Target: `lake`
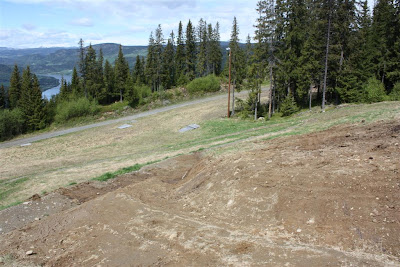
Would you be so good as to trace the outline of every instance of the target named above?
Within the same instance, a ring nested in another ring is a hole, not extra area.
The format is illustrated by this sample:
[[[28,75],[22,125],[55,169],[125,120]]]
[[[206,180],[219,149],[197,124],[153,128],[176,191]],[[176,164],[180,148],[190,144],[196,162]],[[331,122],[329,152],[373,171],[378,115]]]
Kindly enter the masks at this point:
[[[73,75],[61,75],[55,74],[53,75],[42,75],[44,76],[53,77],[59,80],[60,82],[60,84],[57,86],[49,89],[43,92],[42,93],[42,98],[43,98],[52,99],[50,98],[54,95],[57,95],[60,91],[61,83],[61,78],[64,77],[64,78],[67,82],[71,82],[72,76]]]

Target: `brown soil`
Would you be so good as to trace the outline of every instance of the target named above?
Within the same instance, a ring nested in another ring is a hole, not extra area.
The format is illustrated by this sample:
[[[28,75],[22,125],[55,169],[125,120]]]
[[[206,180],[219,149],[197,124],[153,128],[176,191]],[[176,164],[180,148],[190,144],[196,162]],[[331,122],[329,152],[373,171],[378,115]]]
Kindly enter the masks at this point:
[[[254,266],[399,266],[400,262],[400,126],[398,122],[382,122],[371,125],[356,125],[336,127],[322,132],[270,141],[256,141],[254,150],[234,152],[217,156],[208,154],[194,154],[177,157],[105,183],[91,182],[61,189],[40,199],[36,197],[22,205],[0,212],[0,228],[4,228],[0,240],[0,255],[7,264],[32,264],[50,266],[146,266],[150,265],[185,266]],[[45,208],[35,212],[34,206],[45,207],[52,203],[49,214],[43,216]],[[5,217],[10,225],[15,225],[16,230],[4,227]],[[33,250],[33,255],[25,255],[28,250]],[[35,217],[41,219],[29,223]]]

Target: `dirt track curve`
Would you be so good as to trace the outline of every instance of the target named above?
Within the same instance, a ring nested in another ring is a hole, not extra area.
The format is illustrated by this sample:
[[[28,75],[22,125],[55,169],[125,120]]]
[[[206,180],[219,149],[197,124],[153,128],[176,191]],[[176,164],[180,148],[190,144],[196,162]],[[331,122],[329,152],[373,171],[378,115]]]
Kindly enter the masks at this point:
[[[336,127],[319,133],[276,139],[272,142],[256,141],[252,150],[235,152],[217,156],[211,153],[184,155],[145,168],[138,172],[125,175],[107,183],[90,182],[63,189],[13,208],[7,223],[20,220],[37,206],[36,221],[23,225],[0,236],[0,250],[4,261],[13,264],[33,264],[49,266],[274,266],[400,266],[400,165],[400,126],[397,121]],[[0,212],[0,227],[4,226],[5,211]],[[33,255],[25,255],[30,249]]]

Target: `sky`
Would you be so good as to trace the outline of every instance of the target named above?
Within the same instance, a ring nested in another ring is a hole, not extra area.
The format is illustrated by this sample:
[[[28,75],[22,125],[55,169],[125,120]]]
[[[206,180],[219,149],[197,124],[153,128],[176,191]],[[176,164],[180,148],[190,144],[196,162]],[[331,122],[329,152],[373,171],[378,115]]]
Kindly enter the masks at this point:
[[[254,25],[257,17],[256,6],[258,0],[156,0],[150,1],[128,0],[0,0],[0,47],[21,48],[54,47],[76,47],[81,37],[86,44],[115,43],[126,45],[147,45],[150,34],[160,23],[166,40],[172,30],[176,34],[180,20],[185,28],[190,18],[195,27],[201,18],[214,26],[218,21],[220,25],[221,41],[229,41],[233,19],[236,16],[238,22],[241,41],[245,42],[247,35],[254,35]]]

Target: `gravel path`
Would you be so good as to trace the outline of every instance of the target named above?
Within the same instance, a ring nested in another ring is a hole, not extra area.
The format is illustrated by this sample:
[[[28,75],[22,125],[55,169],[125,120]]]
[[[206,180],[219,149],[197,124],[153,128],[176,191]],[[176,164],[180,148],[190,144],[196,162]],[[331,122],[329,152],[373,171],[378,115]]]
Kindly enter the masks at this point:
[[[190,101],[186,102],[163,107],[120,118],[82,126],[41,134],[31,137],[9,141],[4,142],[0,144],[0,149],[15,146],[20,146],[26,144],[59,136],[84,130],[97,127],[104,126],[116,123],[135,120],[140,118],[149,116],[179,108],[210,101],[226,98],[226,95],[216,95],[218,96],[209,97]]]

